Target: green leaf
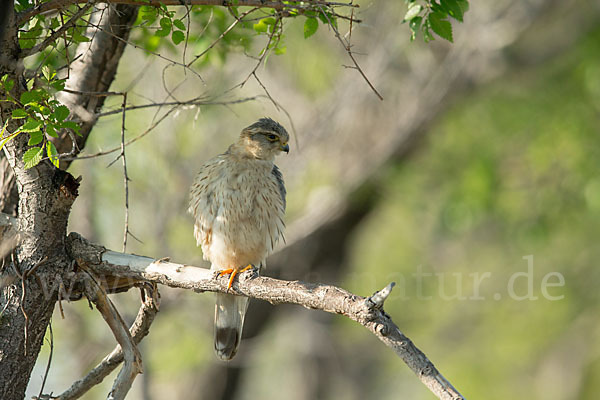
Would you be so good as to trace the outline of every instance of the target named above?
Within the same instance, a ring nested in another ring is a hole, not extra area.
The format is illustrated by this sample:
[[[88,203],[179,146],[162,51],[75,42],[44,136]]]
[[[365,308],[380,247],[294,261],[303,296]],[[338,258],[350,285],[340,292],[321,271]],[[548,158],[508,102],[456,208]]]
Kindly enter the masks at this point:
[[[27,112],[23,109],[14,109],[12,113],[12,118],[15,119],[25,118],[28,116]]]
[[[422,21],[422,17],[419,16],[412,19],[409,23],[409,27],[411,31],[411,36],[410,40],[413,41],[415,40],[419,30]]]
[[[61,105],[57,107],[56,108],[53,113],[54,117],[59,121],[63,121],[68,117],[70,113],[69,109],[65,106]]]
[[[23,92],[20,98],[20,102],[24,105],[26,105],[30,103],[37,102],[43,99],[46,92],[42,89],[35,89],[25,92]]]
[[[172,23],[170,18],[165,17],[161,18],[161,19],[159,23],[161,27],[160,29],[155,32],[155,36],[164,37],[168,35],[171,31]]]
[[[58,126],[62,128],[72,129],[75,133],[81,136],[80,132],[80,128],[78,124],[72,121],[65,121],[60,124],[61,125],[57,125],[54,127]]]
[[[60,25],[58,18],[52,18],[50,22],[49,28],[52,29],[57,29]]]
[[[317,31],[319,24],[317,19],[315,18],[307,18],[304,25],[304,37],[305,39],[311,36]]]
[[[449,21],[445,20],[446,15],[438,12],[429,14],[428,19],[429,25],[434,32],[441,37],[453,43],[452,31],[452,27]]]
[[[36,43],[36,40],[34,39],[19,39],[19,45],[21,49],[29,49],[34,47]]]
[[[268,26],[264,21],[265,20],[260,20],[260,21],[256,23],[253,25],[253,29],[258,33],[262,33],[267,32]]]
[[[329,13],[320,12],[318,15],[319,19],[321,20],[323,24],[328,25],[330,24],[337,29],[338,28],[337,24],[337,20],[335,16],[333,14]]]
[[[173,25],[179,29],[185,31],[186,29],[185,25],[182,20],[176,19],[174,20],[173,21]]]
[[[287,49],[286,45],[281,47],[276,47],[274,50],[275,54],[278,55],[282,55],[286,53]]]
[[[51,83],[51,86],[57,91],[61,91],[64,89],[65,85],[66,79],[59,79],[61,80],[57,80]]]
[[[463,15],[469,10],[469,2],[466,0],[456,0],[458,4],[462,11]]]
[[[46,132],[47,132],[49,136],[54,137],[58,137],[58,135],[56,131],[55,126],[51,124],[48,124],[46,127]]]
[[[407,22],[412,20],[413,18],[417,17],[422,10],[424,8],[419,4],[415,3],[411,3],[404,17],[403,21]]]
[[[33,118],[29,118],[27,122],[19,128],[19,131],[24,132],[30,132],[39,131],[42,125],[42,122],[34,119]]]
[[[10,92],[14,85],[14,81],[12,79],[8,79],[8,75],[6,74],[5,74],[0,81],[2,84],[2,85],[6,92]]]
[[[158,15],[158,11],[155,7],[143,6],[142,6],[140,10],[140,13],[142,20],[147,21],[151,23],[155,21]]]
[[[40,130],[36,131],[30,132],[30,138],[28,142],[28,145],[33,146],[38,144],[42,142],[43,138],[43,133]]]
[[[423,38],[426,43],[434,39],[433,35],[431,33],[430,28],[430,24],[429,20],[426,20],[424,24],[422,24],[422,26]]]
[[[463,22],[463,18],[464,12],[458,0],[442,0],[440,4],[443,8],[448,14],[450,16],[458,21]],[[468,9],[468,3],[464,0],[463,1],[467,4]]]
[[[90,38],[87,37],[82,34],[80,30],[81,29],[75,29],[73,30],[72,39],[75,43],[88,42],[90,41]]]
[[[45,77],[47,81],[50,81],[56,74],[51,66],[47,65],[44,65],[42,68],[42,73],[44,77]]]
[[[55,143],[53,143],[49,141],[46,146],[47,150],[47,154],[49,159],[53,165],[57,168],[59,168],[59,165],[58,152],[54,144]]]
[[[2,149],[7,142],[11,140],[19,134],[22,132],[18,130],[12,134],[4,138],[2,138],[5,132],[9,121],[8,118],[5,122],[1,132],[0,133],[0,139],[1,137],[0,144],[0,150],[2,150]]]
[[[18,131],[4,138],[0,141],[0,151],[4,146],[4,145],[21,133],[21,131]],[[4,128],[3,131],[2,133],[4,133]]]
[[[25,164],[25,168],[27,169],[31,168],[35,166],[41,161],[43,152],[43,146],[41,147],[34,147],[29,149],[24,153],[23,157],[23,161]]]
[[[174,30],[171,37],[174,44],[177,45],[183,41],[185,40],[185,35],[183,31],[175,30]]]

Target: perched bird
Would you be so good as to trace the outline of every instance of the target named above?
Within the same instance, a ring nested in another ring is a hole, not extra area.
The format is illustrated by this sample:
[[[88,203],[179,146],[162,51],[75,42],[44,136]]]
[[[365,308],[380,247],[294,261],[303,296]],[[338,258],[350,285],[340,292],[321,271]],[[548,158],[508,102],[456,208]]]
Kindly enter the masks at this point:
[[[283,238],[284,224],[283,220],[286,204],[286,191],[281,172],[274,163],[275,156],[282,152],[289,152],[289,134],[280,124],[269,118],[262,119],[242,130],[238,140],[224,153],[206,162],[201,168],[191,188],[189,211],[195,218],[194,235],[203,252],[204,259],[210,261],[212,270],[219,271],[218,275],[231,274],[227,288],[231,288],[235,275],[254,266],[260,270],[279,239]],[[216,298],[214,334],[214,346],[217,356],[222,360],[230,360],[237,352],[249,299],[245,297],[217,293]]]

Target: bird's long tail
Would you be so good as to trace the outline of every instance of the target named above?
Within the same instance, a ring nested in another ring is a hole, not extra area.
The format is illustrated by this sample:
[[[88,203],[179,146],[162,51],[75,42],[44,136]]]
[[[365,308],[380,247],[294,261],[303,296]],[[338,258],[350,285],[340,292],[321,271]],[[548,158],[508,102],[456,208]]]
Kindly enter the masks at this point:
[[[216,299],[214,333],[214,346],[216,354],[219,359],[226,361],[232,359],[236,353],[241,339],[244,320],[249,301],[247,297],[216,293]]]

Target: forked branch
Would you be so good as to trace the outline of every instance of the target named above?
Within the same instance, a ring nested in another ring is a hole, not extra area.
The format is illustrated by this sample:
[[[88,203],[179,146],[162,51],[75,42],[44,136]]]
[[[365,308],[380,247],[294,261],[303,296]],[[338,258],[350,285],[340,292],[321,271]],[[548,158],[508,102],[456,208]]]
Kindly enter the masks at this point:
[[[124,359],[123,350],[118,346],[108,355],[93,369],[83,378],[73,383],[69,389],[57,396],[57,400],[73,400],[79,398],[94,386],[103,381]],[[157,292],[155,287],[151,284],[152,288],[145,288],[141,289],[142,297],[142,303],[135,320],[130,328],[130,332],[136,346],[149,332],[150,327],[158,310]]]
[[[88,298],[94,303],[104,319],[109,326],[122,350],[124,364],[115,381],[111,391],[107,397],[111,400],[124,400],[137,374],[142,373],[142,363],[141,356],[131,335],[125,324],[113,303],[108,298],[105,290],[101,286],[92,273],[92,279],[88,281],[91,284],[87,294]]]

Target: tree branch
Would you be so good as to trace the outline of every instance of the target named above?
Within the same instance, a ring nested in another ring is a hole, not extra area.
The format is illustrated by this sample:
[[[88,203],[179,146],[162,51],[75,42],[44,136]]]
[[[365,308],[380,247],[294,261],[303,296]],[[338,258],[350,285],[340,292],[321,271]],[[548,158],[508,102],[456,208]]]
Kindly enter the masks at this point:
[[[20,57],[23,58],[27,57],[43,50],[51,43],[61,36],[79,20],[95,3],[95,1],[88,2],[81,8],[70,18],[68,22],[63,24],[59,29],[54,32],[43,41],[40,43],[29,49],[22,50]]]
[[[313,0],[309,1],[304,5],[287,4],[282,1],[254,0],[150,0],[144,1],[138,0],[110,0],[111,4],[123,4],[139,6],[156,6],[165,5],[169,6],[196,5],[206,5],[230,7],[242,7],[247,6],[261,8],[269,8],[277,10],[292,9],[301,10],[316,6],[316,5],[330,7],[336,6],[343,7],[360,7],[356,4]],[[17,15],[17,22],[21,24],[32,17],[39,14],[64,8],[74,4],[87,3],[87,0],[52,0],[22,12]],[[110,1],[107,0],[103,1],[108,3]]]
[[[392,284],[368,298],[361,297],[334,286],[296,281],[287,281],[256,275],[255,271],[241,274],[240,279],[235,281],[232,288],[228,291],[226,277],[218,278],[214,272],[208,269],[162,261],[146,257],[115,252],[91,243],[76,233],[70,233],[67,242],[68,251],[82,268],[91,270],[97,275],[107,291],[119,291],[143,282],[159,283],[167,286],[202,292],[206,291],[237,294],[270,302],[271,304],[292,303],[308,308],[346,316],[362,325],[399,356],[428,388],[440,399],[463,399],[462,395],[443,377],[428,358],[400,330],[382,309],[383,303],[392,288]]]
[[[57,400],[73,400],[79,398],[94,386],[98,384],[116,368],[123,360],[123,352],[120,346],[116,346],[116,348],[82,379],[75,382],[71,387],[61,394],[57,396]],[[158,310],[158,303],[154,295],[156,292],[155,287],[151,290],[144,288],[142,291],[143,298],[142,303],[135,320],[130,328],[130,332],[134,342],[137,346],[149,332],[150,327]]]
[[[141,356],[131,335],[125,324],[113,303],[108,298],[106,292],[100,285],[92,275],[91,287],[87,294],[88,298],[94,303],[113,333],[122,350],[123,354],[124,365],[119,373],[109,394],[107,399],[114,400],[124,400],[137,374],[142,373],[142,365]]]

